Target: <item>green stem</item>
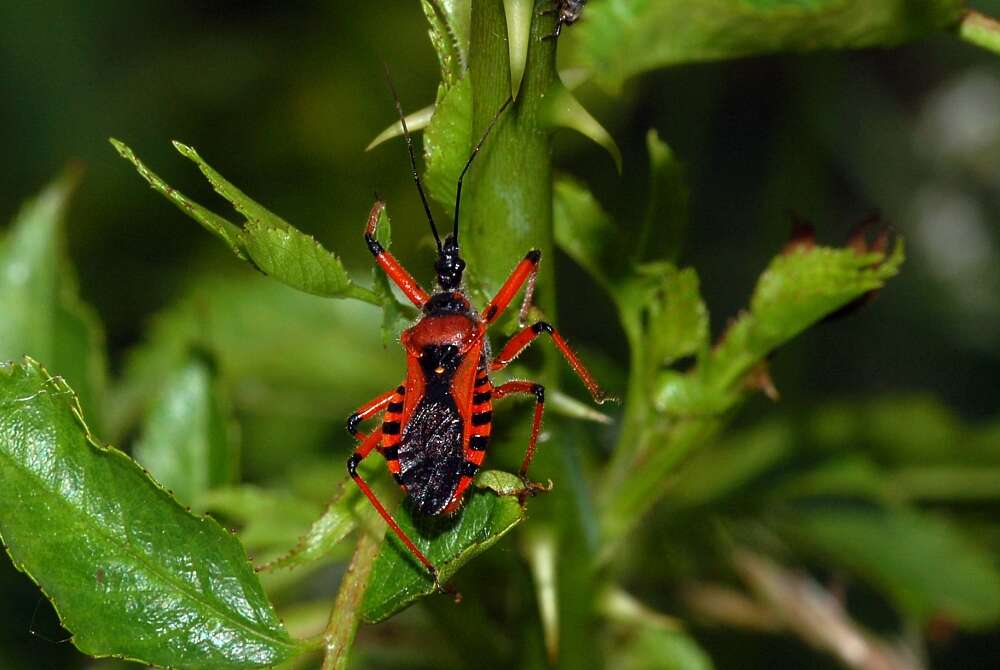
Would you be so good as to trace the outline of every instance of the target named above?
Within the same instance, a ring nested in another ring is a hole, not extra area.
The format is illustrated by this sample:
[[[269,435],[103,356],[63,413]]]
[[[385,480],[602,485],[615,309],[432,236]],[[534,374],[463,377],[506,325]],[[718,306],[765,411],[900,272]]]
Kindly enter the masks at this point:
[[[551,129],[545,119],[545,106],[557,81],[555,40],[543,38],[554,31],[554,18],[537,12],[551,6],[551,0],[540,0],[534,5],[525,70],[517,100],[499,121],[468,176],[463,197],[463,247],[472,277],[489,293],[495,292],[527,251],[538,248],[542,253],[534,302],[549,320],[556,320],[556,296],[554,283],[553,174],[551,159]],[[592,562],[581,557],[593,554],[586,544],[593,521],[582,503],[589,496],[576,465],[575,442],[567,437],[567,425],[555,427],[555,420],[547,419],[547,425],[564,437],[541,444],[531,468],[532,478],[557,482],[556,489],[533,506],[531,522],[535,530],[555,537],[558,610],[559,667],[600,667],[595,622],[596,589]],[[502,0],[472,0],[470,59],[470,72],[473,97],[473,143],[481,137],[510,93],[510,71],[506,19]],[[537,347],[546,358],[546,369],[540,380],[547,388],[555,390],[563,363],[549,342],[541,341]],[[525,625],[535,626],[534,616],[525,616]]]
[[[461,228],[469,233],[463,243],[469,267],[480,284],[489,292],[495,291],[529,248],[541,249],[544,260],[539,269],[538,287],[552,287],[552,174],[549,131],[542,120],[542,108],[546,92],[555,80],[555,46],[552,40],[541,41],[536,36],[545,19],[537,19],[533,24],[525,73],[518,99],[498,123],[468,176],[463,211],[466,215]],[[473,0],[471,23],[470,70],[473,93],[473,142],[481,137],[510,93],[510,71],[505,14],[501,0]],[[538,291],[536,303],[554,319],[555,302],[553,290]]]
[[[998,54],[1000,54],[1000,21],[987,16],[975,11],[970,10],[965,13],[958,26],[958,35],[962,39]]]
[[[360,607],[369,579],[373,565],[382,544],[382,533],[374,534],[363,528],[360,532],[358,543],[351,561],[342,579],[340,589],[333,607],[324,637],[324,658],[321,670],[342,670],[347,667],[350,649],[353,643],[359,623]]]

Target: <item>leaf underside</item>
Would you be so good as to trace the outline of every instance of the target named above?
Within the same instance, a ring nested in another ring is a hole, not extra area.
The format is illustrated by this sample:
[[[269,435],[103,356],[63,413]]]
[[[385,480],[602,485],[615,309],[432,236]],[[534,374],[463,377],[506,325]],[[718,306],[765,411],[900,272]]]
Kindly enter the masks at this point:
[[[298,655],[303,648],[289,637],[267,599],[240,543],[215,521],[188,513],[121,451],[98,445],[85,425],[73,392],[60,378],[52,378],[34,360],[0,366],[0,534],[16,567],[30,576],[50,598],[79,650],[94,656],[119,656],[166,667],[200,669],[266,667]]]
[[[463,510],[452,517],[422,517],[415,519],[405,504],[394,513],[394,517],[401,527],[438,569],[441,582],[445,583],[467,562],[490,547],[525,518],[525,513],[515,496],[499,496],[490,490],[474,490],[467,500]],[[373,569],[371,579],[362,604],[362,620],[371,623],[382,621],[421,598],[434,593],[435,586],[428,572],[391,532],[387,532],[386,537]]]

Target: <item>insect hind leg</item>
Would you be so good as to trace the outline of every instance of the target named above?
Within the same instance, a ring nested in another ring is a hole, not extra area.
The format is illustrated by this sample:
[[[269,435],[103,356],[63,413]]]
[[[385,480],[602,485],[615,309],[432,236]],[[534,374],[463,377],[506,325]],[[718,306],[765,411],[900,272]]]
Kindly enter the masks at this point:
[[[374,508],[411,554],[426,568],[433,578],[436,589],[442,592],[446,591],[439,581],[437,568],[433,564],[408,536],[384,506],[366,481],[358,472],[358,466],[380,442],[382,437],[381,429],[376,429],[359,446],[347,461],[347,467],[348,473],[358,486]]]

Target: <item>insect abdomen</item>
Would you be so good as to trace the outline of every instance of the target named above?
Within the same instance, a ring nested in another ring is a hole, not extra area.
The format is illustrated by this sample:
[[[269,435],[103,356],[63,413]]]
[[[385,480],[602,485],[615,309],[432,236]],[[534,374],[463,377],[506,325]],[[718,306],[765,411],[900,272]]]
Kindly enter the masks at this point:
[[[462,448],[463,438],[463,429],[461,417],[450,395],[446,394],[443,398],[423,398],[407,422],[398,450],[399,467],[399,481],[412,499],[415,509],[424,514],[439,514],[451,499],[461,477],[465,460]]]

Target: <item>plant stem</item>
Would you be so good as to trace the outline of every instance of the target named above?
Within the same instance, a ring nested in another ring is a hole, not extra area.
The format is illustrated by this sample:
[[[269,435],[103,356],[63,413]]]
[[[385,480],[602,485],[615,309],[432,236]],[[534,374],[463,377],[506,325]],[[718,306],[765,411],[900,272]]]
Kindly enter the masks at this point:
[[[1000,21],[975,11],[969,10],[963,16],[958,26],[958,36],[964,40],[1000,55]]]
[[[532,248],[542,252],[534,302],[549,321],[556,319],[556,296],[554,283],[553,174],[551,159],[551,128],[545,118],[545,107],[558,80],[556,68],[556,39],[544,39],[554,31],[554,16],[539,14],[539,10],[551,7],[551,0],[540,0],[534,4],[524,73],[518,98],[499,122],[468,177],[462,210],[469,216],[462,224],[469,236],[462,242],[473,277],[488,292],[496,291],[516,264]],[[601,667],[594,624],[597,595],[592,563],[593,547],[588,545],[594,523],[585,502],[589,494],[579,472],[576,440],[571,439],[568,425],[555,428],[556,437],[540,446],[531,469],[533,478],[558,482],[556,489],[535,504],[532,513],[533,530],[554,538],[555,581],[557,638],[550,629],[549,640],[559,639],[558,667]],[[472,0],[470,70],[473,98],[473,142],[478,141],[510,93],[510,71],[506,19],[502,0]],[[537,344],[547,363],[541,382],[554,391],[563,363],[554,347],[543,340]],[[526,617],[527,626],[535,626],[534,617]]]
[[[538,287],[552,287],[552,177],[549,133],[541,118],[545,94],[555,79],[555,46],[552,40],[541,41],[536,36],[541,19],[533,23],[525,73],[518,99],[498,123],[467,178],[467,200],[463,207],[468,217],[462,225],[469,235],[463,242],[469,265],[484,288],[491,292],[497,289],[517,262],[532,248],[541,249],[544,261],[539,268]],[[473,0],[471,25],[470,70],[473,92],[473,142],[478,141],[510,93],[510,73],[505,14],[501,0]],[[555,303],[554,290],[539,291],[537,303],[546,314],[554,317]]]
[[[359,623],[359,610],[369,579],[374,562],[381,546],[384,524],[381,532],[373,533],[365,527],[361,529],[354,555],[342,579],[340,589],[336,598],[324,636],[324,656],[322,670],[342,670],[347,667],[350,649],[354,640]]]

